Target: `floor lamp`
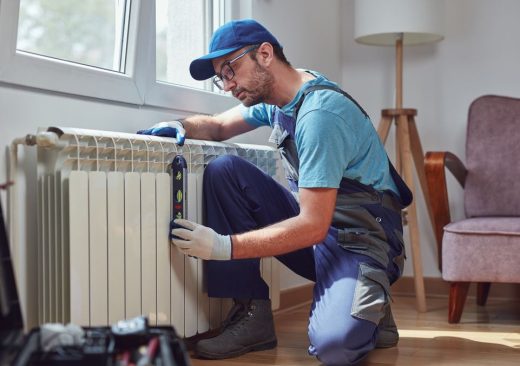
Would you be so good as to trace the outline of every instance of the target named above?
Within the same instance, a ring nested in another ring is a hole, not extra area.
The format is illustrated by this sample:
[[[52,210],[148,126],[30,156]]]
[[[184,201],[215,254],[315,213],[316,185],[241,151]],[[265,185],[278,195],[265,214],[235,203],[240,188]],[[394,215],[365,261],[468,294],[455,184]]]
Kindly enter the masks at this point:
[[[423,151],[414,118],[417,114],[417,109],[403,108],[403,88],[402,84],[403,66],[403,46],[420,44],[442,40],[442,25],[444,6],[443,0],[355,0],[355,40],[360,43],[369,45],[394,46],[396,53],[396,93],[395,108],[382,110],[382,116],[378,129],[378,133],[383,143],[386,142],[392,122],[396,125],[396,168],[415,195],[413,172],[413,164],[416,170],[431,221],[432,217],[428,201],[427,188],[424,170]],[[420,312],[427,312],[420,247],[416,205],[415,200],[407,209],[404,221],[408,223],[411,244],[417,307]]]

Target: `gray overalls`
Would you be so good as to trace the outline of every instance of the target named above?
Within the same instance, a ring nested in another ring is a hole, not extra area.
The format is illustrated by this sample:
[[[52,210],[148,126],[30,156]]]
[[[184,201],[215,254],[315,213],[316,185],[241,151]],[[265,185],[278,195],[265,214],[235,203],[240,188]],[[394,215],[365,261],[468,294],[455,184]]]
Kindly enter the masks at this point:
[[[399,191],[399,196],[390,191],[381,192],[352,179],[343,178],[338,191],[335,210],[328,238],[325,242],[333,245],[315,245],[316,283],[309,327],[311,342],[310,352],[316,355],[327,364],[342,364],[356,362],[374,346],[374,330],[383,315],[383,305],[388,301],[390,284],[394,282],[402,273],[405,256],[402,235],[401,209],[410,204],[412,199],[411,192],[389,161],[390,173]],[[299,162],[295,142],[295,131],[298,112],[306,96],[316,90],[329,89],[342,94],[356,105],[370,122],[366,113],[347,93],[338,88],[324,85],[317,85],[306,89],[295,108],[294,118],[288,117],[275,107],[273,118],[274,124],[271,140],[276,143],[282,157],[289,186],[294,193],[298,193],[298,172]],[[339,347],[331,347],[330,341],[337,342],[338,331],[343,344]],[[339,268],[333,267],[337,263]]]

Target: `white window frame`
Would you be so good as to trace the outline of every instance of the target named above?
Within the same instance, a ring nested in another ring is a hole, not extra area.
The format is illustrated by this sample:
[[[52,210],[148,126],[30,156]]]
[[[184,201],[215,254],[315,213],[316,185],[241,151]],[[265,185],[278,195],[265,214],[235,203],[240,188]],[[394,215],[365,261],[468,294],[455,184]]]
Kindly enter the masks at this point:
[[[148,34],[142,33],[142,37],[148,37],[146,42],[142,42],[142,44],[147,44],[152,47],[146,53],[149,58],[146,69],[142,72],[147,74],[145,78],[146,84],[140,87],[146,90],[145,104],[149,106],[168,108],[172,108],[172,100],[175,105],[175,109],[189,112],[214,114],[220,112],[237,104],[231,97],[209,91],[172,84],[156,80],[156,30],[155,1],[149,1],[141,10],[141,21],[144,25],[139,28],[149,30]],[[227,0],[230,6],[231,0]]]
[[[236,105],[237,101],[228,96],[203,90],[165,83],[156,80],[156,54],[155,1],[145,0],[131,0],[130,25],[128,32],[128,44],[125,73],[116,72],[18,51],[16,49],[20,0],[0,0],[0,75],[0,84],[12,84],[35,89],[109,101],[126,103],[141,106],[156,107],[186,112],[215,114]],[[252,0],[240,1],[226,0],[227,19],[251,16]]]
[[[131,55],[135,54],[136,36],[135,27],[129,31],[127,61],[126,74],[102,69],[18,51],[16,49],[20,0],[12,0],[0,2],[0,43],[4,46],[0,47],[0,80],[6,83],[63,93],[135,104],[142,104],[143,98],[136,86],[134,79],[134,69]],[[135,23],[138,12],[131,9],[130,21]],[[139,6],[139,1],[133,1],[132,8]]]

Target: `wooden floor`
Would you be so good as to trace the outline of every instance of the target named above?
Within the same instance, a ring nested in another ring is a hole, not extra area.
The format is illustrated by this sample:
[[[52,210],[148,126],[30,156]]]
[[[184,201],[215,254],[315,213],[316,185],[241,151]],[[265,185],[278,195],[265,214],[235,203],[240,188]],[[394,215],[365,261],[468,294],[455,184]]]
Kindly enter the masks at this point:
[[[375,350],[359,365],[394,365],[427,366],[444,365],[470,366],[487,365],[497,366],[508,365],[520,365],[520,302],[491,299],[485,307],[477,307],[474,299],[468,299],[461,323],[454,325],[447,324],[447,298],[428,298],[429,312],[419,314],[415,309],[415,297],[396,297],[392,306],[400,334],[400,342],[396,348]],[[322,365],[319,361],[307,354],[308,339],[307,334],[308,305],[275,315],[275,319],[279,346],[273,350],[251,353],[237,358],[215,361],[192,359],[193,366],[254,365]]]

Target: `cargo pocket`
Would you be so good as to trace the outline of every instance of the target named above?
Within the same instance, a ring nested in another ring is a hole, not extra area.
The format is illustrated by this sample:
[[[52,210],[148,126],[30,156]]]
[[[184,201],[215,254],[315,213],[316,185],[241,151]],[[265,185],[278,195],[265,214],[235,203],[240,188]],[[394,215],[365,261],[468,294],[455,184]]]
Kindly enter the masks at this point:
[[[384,314],[384,307],[388,302],[390,296],[389,287],[389,281],[386,273],[382,270],[373,268],[366,264],[360,264],[359,269],[358,277],[354,294],[351,311],[352,316],[370,321],[377,325]]]
[[[338,230],[338,241],[339,245],[345,249],[352,250],[363,251],[368,250],[369,245],[370,241],[368,229],[364,228],[345,228]]]

